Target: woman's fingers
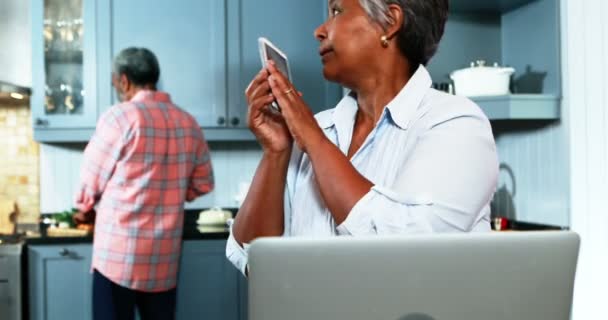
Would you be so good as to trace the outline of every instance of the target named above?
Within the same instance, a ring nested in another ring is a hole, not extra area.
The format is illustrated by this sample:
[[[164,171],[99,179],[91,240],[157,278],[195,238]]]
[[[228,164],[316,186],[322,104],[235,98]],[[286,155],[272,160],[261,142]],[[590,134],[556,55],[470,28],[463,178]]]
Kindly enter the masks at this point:
[[[251,88],[251,92],[249,96],[247,97],[249,101],[253,101],[259,97],[264,96],[271,94],[271,90],[270,85],[268,82],[269,81],[265,81],[261,83],[256,85],[256,86]]]
[[[271,60],[268,66],[268,68],[270,75],[268,78],[272,91],[278,102],[281,106],[285,105],[294,101],[293,98],[298,95],[298,93],[291,84],[283,75],[274,65],[274,64]]]
[[[250,109],[257,111],[261,110],[259,109],[264,109],[265,107],[273,102],[275,98],[272,95],[268,94],[269,95],[265,95],[254,98],[254,99],[250,104]]]
[[[245,95],[248,97],[250,96],[253,90],[262,83],[267,82],[267,77],[268,79],[269,74],[268,70],[266,68],[262,68],[256,75],[249,84],[245,91]]]

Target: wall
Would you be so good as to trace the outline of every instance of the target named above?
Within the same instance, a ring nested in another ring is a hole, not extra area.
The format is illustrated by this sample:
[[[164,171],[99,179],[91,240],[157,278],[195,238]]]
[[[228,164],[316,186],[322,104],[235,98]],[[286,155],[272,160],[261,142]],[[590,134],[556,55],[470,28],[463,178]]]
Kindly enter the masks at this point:
[[[428,67],[435,82],[447,82],[447,74],[456,68],[468,67],[469,62],[480,59],[486,60],[490,64],[495,62],[516,68],[514,93],[540,93],[561,96],[560,41],[559,2],[555,0],[538,0],[504,14],[451,14],[438,52]],[[497,191],[492,206],[493,215],[503,216],[517,220],[563,226],[569,226],[569,188],[568,131],[564,121],[492,121],[501,167]]]
[[[215,142],[210,144],[211,154],[211,159],[214,171],[216,183],[216,189],[211,193],[202,197],[191,203],[187,204],[187,208],[204,208],[216,206],[229,207],[235,207],[238,203],[235,198],[239,192],[239,184],[250,181],[261,157],[261,150],[255,142]],[[82,156],[85,144],[42,144],[40,152],[40,168],[41,172],[40,183],[41,197],[40,202],[41,212],[48,213],[65,210],[73,206],[73,197],[78,186],[80,166],[82,162]]]
[[[600,319],[606,319],[605,300],[608,293],[608,210],[605,202],[608,194],[608,62],[608,2],[604,0],[562,0],[562,44],[564,75],[564,118],[569,126],[571,190],[571,227],[581,236],[581,246],[575,286],[574,305],[572,320]]]
[[[30,19],[30,0],[0,0],[0,80],[6,81],[25,86],[31,86],[31,42]]]
[[[456,69],[469,67],[470,62],[481,59],[485,60],[489,63],[498,62],[502,62],[501,51],[501,22],[499,17],[480,15],[456,13],[451,13],[446,26],[445,33],[437,52],[429,64],[428,69],[432,77],[435,82],[450,82],[449,73]]]
[[[562,120],[545,122],[533,121],[518,121],[498,122],[493,124],[500,160],[505,165],[512,170],[516,188],[510,194],[502,191],[513,188],[513,182],[505,169],[501,170],[499,182],[499,191],[496,206],[502,209],[500,213],[518,220],[565,226],[570,225],[569,212],[569,173],[567,115],[562,113]],[[539,0],[503,15],[502,20],[503,58],[506,65],[512,66],[518,71],[514,78],[518,92],[552,94],[561,97],[561,84],[559,22],[559,3],[555,0]],[[532,20],[535,27],[529,27]],[[509,208],[509,203],[513,203],[513,207]],[[532,82],[543,83],[537,85]]]
[[[15,201],[20,211],[19,222],[30,223],[37,222],[39,207],[39,170],[38,161],[39,147],[37,143],[33,141],[33,135],[30,123],[30,116],[29,101],[23,100],[18,103],[2,101],[0,103],[0,141],[3,141],[0,151],[0,199],[5,200]]]

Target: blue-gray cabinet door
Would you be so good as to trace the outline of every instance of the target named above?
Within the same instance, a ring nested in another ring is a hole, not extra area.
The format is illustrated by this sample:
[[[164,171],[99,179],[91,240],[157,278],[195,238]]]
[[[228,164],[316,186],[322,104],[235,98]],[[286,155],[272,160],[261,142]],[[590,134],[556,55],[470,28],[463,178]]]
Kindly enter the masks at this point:
[[[114,0],[110,9],[111,31],[111,56],[113,57],[123,49],[130,46],[146,47],[155,53],[159,61],[161,72],[159,83],[159,89],[170,94],[174,103],[191,113],[202,127],[224,126],[226,113],[226,34],[226,17],[225,0],[183,1],[147,0],[136,0],[122,1]]]
[[[240,313],[240,315],[239,319],[242,320],[247,320],[248,318],[248,284],[247,279],[243,275],[239,273],[238,276],[238,287],[240,303],[239,309]]]
[[[92,319],[92,276],[90,272],[92,249],[92,244],[78,244],[76,245],[38,245],[29,247],[28,254],[29,305],[30,319],[35,320]]]
[[[177,319],[238,320],[240,316],[239,306],[240,302],[237,282],[240,275],[225,256],[226,240],[194,240],[183,242],[182,256],[177,289]]]
[[[97,59],[97,1],[86,1],[30,0],[31,9],[32,77],[32,93],[30,100],[33,127],[37,139],[43,138],[37,130],[63,129],[95,128],[98,111],[97,88],[97,74],[107,70],[98,70]]]
[[[245,120],[246,114],[246,104],[244,96],[244,91],[254,76],[261,68],[257,38],[266,37],[287,54],[295,87],[303,93],[303,98],[315,113],[335,106],[342,94],[341,87],[326,81],[323,76],[321,60],[318,53],[319,43],[314,36],[314,31],[324,20],[327,15],[327,0],[257,0],[253,1],[245,0],[228,1],[229,22],[228,27],[228,37],[229,81],[228,111],[231,122],[236,118]],[[243,124],[247,121],[233,121]]]

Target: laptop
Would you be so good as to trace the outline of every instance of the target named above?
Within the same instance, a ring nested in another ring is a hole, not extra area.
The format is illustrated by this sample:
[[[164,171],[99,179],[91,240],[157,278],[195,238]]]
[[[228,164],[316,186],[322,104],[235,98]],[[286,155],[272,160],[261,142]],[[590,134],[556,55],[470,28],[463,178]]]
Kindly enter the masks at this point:
[[[249,320],[345,319],[359,320],[570,320],[574,279],[580,239],[576,233],[564,231],[545,231],[540,232],[495,232],[471,234],[443,234],[389,237],[337,237],[321,239],[287,238],[263,238],[253,242],[249,252]]]

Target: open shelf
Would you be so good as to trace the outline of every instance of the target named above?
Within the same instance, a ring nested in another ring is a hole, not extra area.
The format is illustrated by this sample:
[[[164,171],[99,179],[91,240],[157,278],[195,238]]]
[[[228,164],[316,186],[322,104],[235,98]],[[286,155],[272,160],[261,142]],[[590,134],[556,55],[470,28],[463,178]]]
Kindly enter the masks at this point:
[[[522,6],[537,0],[450,0],[450,11],[460,13],[504,13]]]
[[[82,64],[83,62],[83,52],[80,50],[67,50],[63,51],[55,50],[50,50],[45,52],[45,58],[48,63],[61,63]]]
[[[556,120],[560,118],[560,99],[554,95],[528,94],[514,94],[512,95],[481,97],[470,97],[470,99],[477,103],[490,120]]]

